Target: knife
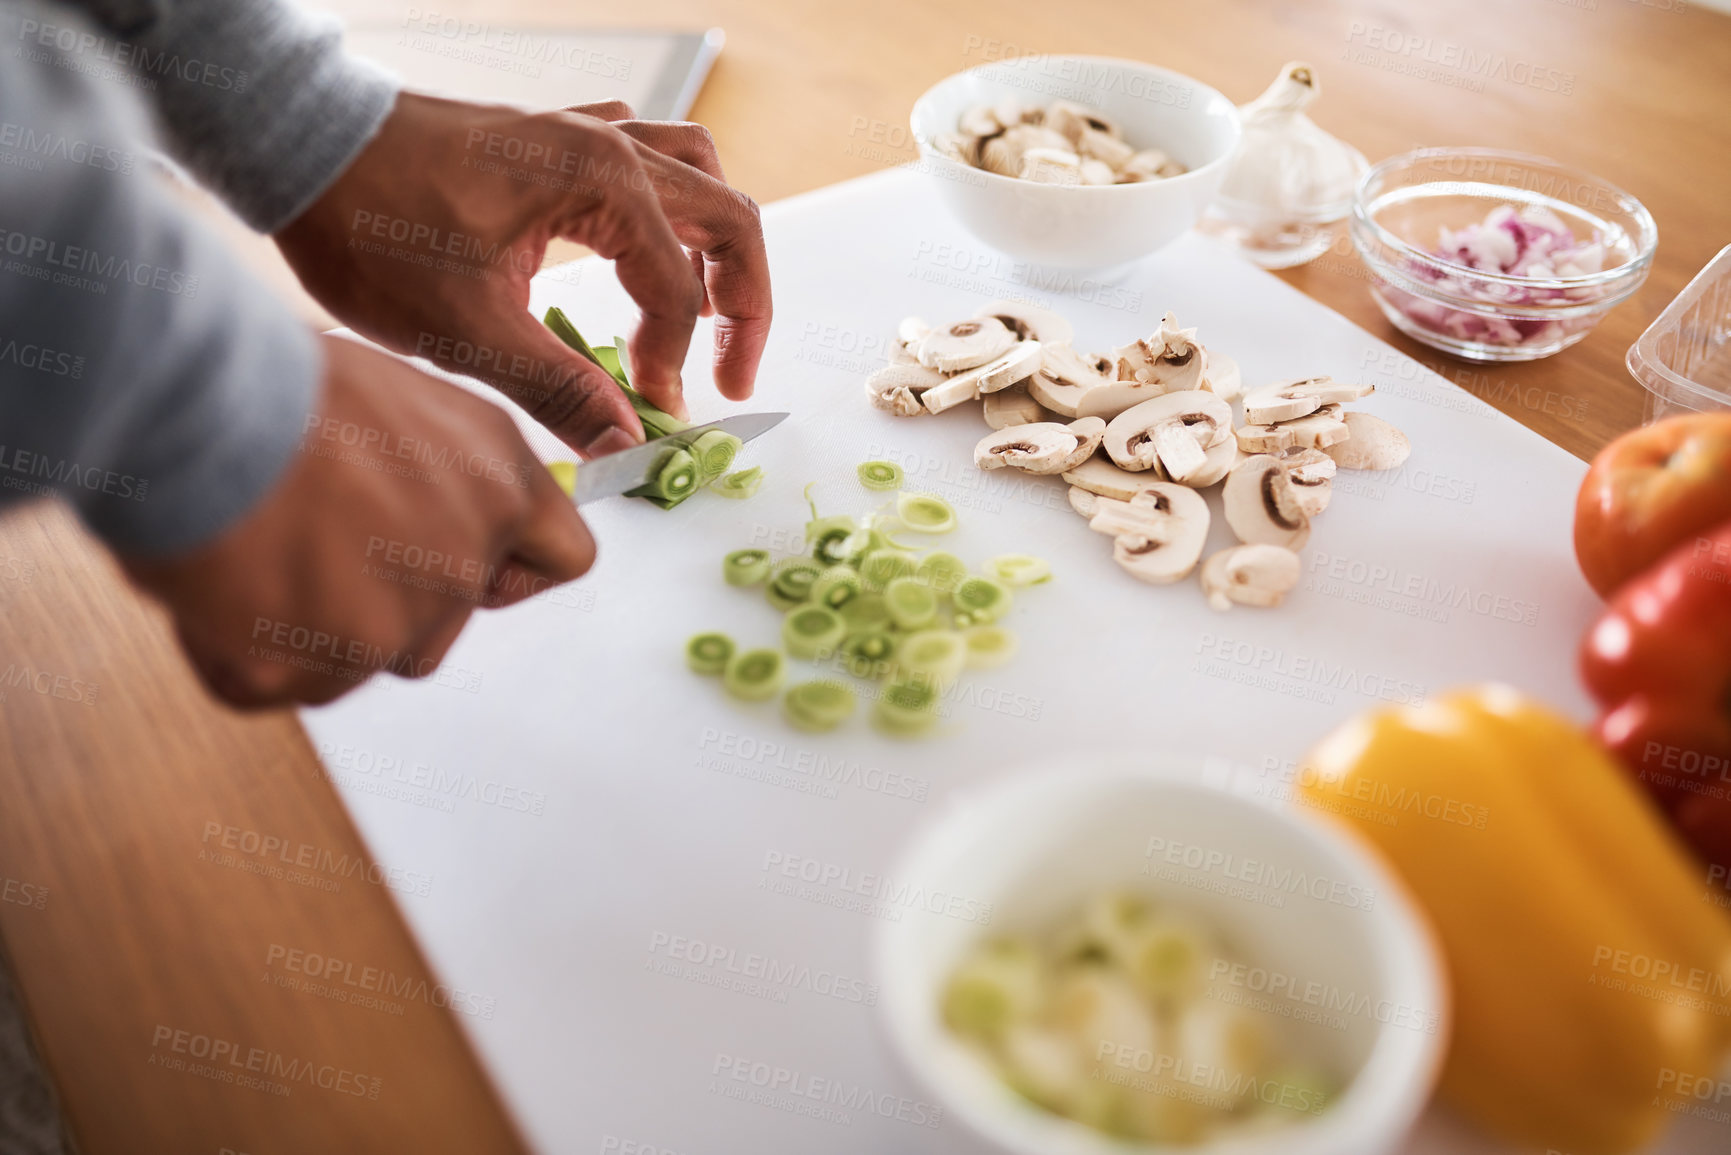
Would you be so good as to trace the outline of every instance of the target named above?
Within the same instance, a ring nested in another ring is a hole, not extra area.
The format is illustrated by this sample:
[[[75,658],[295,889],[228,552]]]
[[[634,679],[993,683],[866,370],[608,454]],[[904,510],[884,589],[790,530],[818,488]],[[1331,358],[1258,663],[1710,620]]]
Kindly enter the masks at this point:
[[[688,447],[704,434],[718,429],[748,442],[779,424],[790,415],[785,412],[760,412],[733,416],[695,427],[577,465],[572,498],[577,505],[623,493],[649,481],[662,457],[671,449]]]

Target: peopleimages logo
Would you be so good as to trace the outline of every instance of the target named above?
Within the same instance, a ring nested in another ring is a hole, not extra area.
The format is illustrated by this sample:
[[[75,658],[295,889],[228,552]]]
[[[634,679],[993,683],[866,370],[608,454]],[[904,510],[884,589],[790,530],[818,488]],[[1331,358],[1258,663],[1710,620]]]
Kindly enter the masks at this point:
[[[936,1128],[942,1124],[943,1107],[890,1092],[882,1092],[839,1079],[808,1075],[785,1067],[720,1052],[712,1067],[712,1092],[746,1099],[745,1090],[752,1087],[770,1097],[761,1101],[768,1105],[846,1125],[849,1116],[830,1117],[812,1109],[817,1105],[842,1111],[856,1111],[921,1127]],[[745,1086],[730,1089],[722,1079]]]
[[[766,771],[793,774],[813,782],[853,787],[862,791],[924,803],[929,793],[929,784],[926,780],[895,770],[887,770],[838,753],[828,753],[790,746],[783,742],[762,740],[748,735],[706,726],[700,736],[699,749],[729,760]],[[711,768],[722,769],[711,762]]]
[[[825,897],[841,899],[857,896],[868,901],[862,911],[897,922],[903,909],[916,909],[983,925],[990,924],[994,906],[968,897],[889,878],[885,875],[770,849],[765,854],[759,888],[824,902]],[[814,893],[798,893],[795,882],[807,884],[803,889]]]
[[[75,488],[124,499],[142,501],[148,496],[148,480],[96,466],[83,466],[75,462],[0,443],[0,474],[13,475],[0,480],[8,488],[21,488],[46,495],[55,490],[65,491]]]
[[[46,49],[55,49],[65,54],[116,66],[147,77],[169,78],[235,93],[245,92],[249,79],[247,72],[165,50],[154,53],[148,48],[106,38],[81,29],[23,18],[20,22],[18,40]],[[74,71],[85,71],[70,65],[64,65]]]
[[[1350,909],[1371,910],[1376,898],[1374,890],[1271,862],[1193,843],[1188,843],[1155,835],[1149,838],[1145,848],[1145,858],[1150,862],[1183,869],[1197,874],[1214,875],[1229,882],[1239,883],[1282,895],[1301,895]]]
[[[1139,1072],[1151,1076],[1144,1080],[1109,1071],[1104,1076],[1107,1082],[1141,1091],[1196,1102],[1216,1110],[1227,1110],[1248,1098],[1296,1112],[1319,1114],[1326,1105],[1326,1095],[1314,1088],[1265,1079],[1215,1063],[1206,1063],[1102,1039],[1096,1044],[1095,1061],[1103,1066],[1108,1063],[1125,1071]],[[1179,1093],[1182,1087],[1202,1092],[1194,1097]]]
[[[1347,37],[1349,45],[1362,44],[1365,48],[1356,56],[1350,47],[1342,57],[1357,63],[1377,63],[1377,58],[1367,53],[1386,53],[1382,63],[1383,70],[1412,74],[1421,78],[1442,80],[1452,77],[1473,81],[1472,90],[1479,92],[1487,79],[1569,96],[1574,92],[1575,74],[1511,57],[1502,52],[1482,50],[1425,35],[1356,20],[1350,22]]]
[[[81,139],[4,120],[0,125],[0,148],[12,149],[36,162],[29,167],[40,169],[42,160],[57,160],[65,163],[126,175],[134,170],[135,162],[133,154]]]
[[[5,270],[56,285],[63,285],[102,295],[107,293],[108,283],[124,283],[143,288],[149,288],[190,299],[196,297],[199,285],[198,276],[146,262],[129,259],[23,232],[0,229],[0,252],[17,259],[6,263]],[[47,268],[30,262],[42,261]]]
[[[716,973],[727,978],[763,984],[777,991],[801,990],[827,998],[867,1006],[876,1006],[879,992],[878,985],[862,979],[756,952],[742,952],[727,944],[658,931],[651,934],[649,954],[652,958],[664,958]]]
[[[0,343],[0,361],[12,363],[22,368],[75,380],[81,379],[85,365],[85,358],[31,342],[20,343],[12,338]]]
[[[256,1047],[245,1047],[233,1041],[158,1024],[154,1027],[149,1064],[286,1096],[296,1083],[361,1098],[379,1099],[383,1080],[333,1064],[315,1062]],[[189,1065],[186,1058],[203,1062]]]
[[[340,852],[303,842],[291,842],[285,838],[209,820],[203,824],[199,859],[221,866],[237,865],[249,873],[279,876],[282,867],[289,868],[291,881],[301,881],[294,875],[304,871],[324,875],[320,889],[340,891],[339,879],[350,879],[424,897],[430,893],[434,876],[377,863],[358,853]],[[245,861],[234,860],[236,855],[245,856]]]
[[[1217,957],[1213,959],[1209,967],[1210,997],[1299,1021],[1316,1021],[1302,1011],[1314,1010],[1320,1014],[1370,1018],[1377,1022],[1434,1035],[1441,1029],[1441,1013],[1388,999],[1374,999],[1366,994],[1345,990],[1333,984]],[[1260,999],[1231,997],[1242,992]]]
[[[439,1009],[448,1008],[471,1016],[492,1019],[497,1005],[494,998],[435,983],[421,977],[399,975],[390,969],[364,965],[319,952],[271,944],[266,951],[266,966],[329,984],[338,984],[364,994],[420,1002]]]

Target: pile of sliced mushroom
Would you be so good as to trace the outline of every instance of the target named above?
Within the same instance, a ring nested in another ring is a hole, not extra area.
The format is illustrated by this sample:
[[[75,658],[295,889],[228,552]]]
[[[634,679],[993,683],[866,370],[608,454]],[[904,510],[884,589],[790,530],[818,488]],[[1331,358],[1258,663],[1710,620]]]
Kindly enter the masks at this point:
[[[1006,176],[1041,183],[1069,185],[1104,185],[1145,182],[1184,174],[1188,169],[1159,149],[1138,150],[1124,140],[1120,126],[1098,110],[1059,99],[1043,107],[1008,98],[994,104],[973,106],[960,117],[956,132],[939,134],[932,144],[940,153],[962,163]]]
[[[1210,606],[1277,606],[1300,579],[1299,551],[1309,539],[1311,521],[1328,507],[1337,470],[1389,470],[1403,465],[1411,449],[1406,436],[1381,418],[1342,407],[1371,393],[1374,387],[1321,376],[1293,379],[1243,393],[1237,363],[1203,345],[1168,312],[1155,333],[1105,354],[1077,352],[1071,323],[1049,310],[1017,301],[989,302],[973,317],[937,328],[916,317],[902,321],[886,367],[871,375],[865,387],[873,406],[904,417],[940,413],[978,399],[991,432],[975,446],[978,467],[1059,476],[1070,486],[1070,504],[1095,530],[1113,538],[1113,557],[1129,574],[1149,584],[1174,584],[1197,572]],[[1198,492],[1218,485],[1225,519],[1240,543],[1202,559],[1212,513]],[[1235,418],[1233,401],[1242,400],[1242,418]]]

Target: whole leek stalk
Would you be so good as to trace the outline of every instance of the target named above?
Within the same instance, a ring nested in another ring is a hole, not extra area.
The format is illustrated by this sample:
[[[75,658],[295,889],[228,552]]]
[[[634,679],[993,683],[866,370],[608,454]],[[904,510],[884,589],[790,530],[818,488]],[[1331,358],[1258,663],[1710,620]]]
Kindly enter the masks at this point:
[[[618,349],[612,346],[591,347],[559,307],[549,307],[544,317],[544,324],[567,345],[606,371],[618,384],[640,419],[648,439],[652,440],[685,430],[688,424],[662,411],[629,384]]]
[[[648,440],[655,440],[686,430],[688,424],[662,411],[630,385],[619,347],[611,346],[592,347],[559,307],[548,308],[543,323],[565,344],[604,370],[617,383],[638,416]],[[709,480],[699,463],[688,450],[676,449],[661,457],[649,482],[627,492],[627,496],[643,497],[666,509],[682,502]]]

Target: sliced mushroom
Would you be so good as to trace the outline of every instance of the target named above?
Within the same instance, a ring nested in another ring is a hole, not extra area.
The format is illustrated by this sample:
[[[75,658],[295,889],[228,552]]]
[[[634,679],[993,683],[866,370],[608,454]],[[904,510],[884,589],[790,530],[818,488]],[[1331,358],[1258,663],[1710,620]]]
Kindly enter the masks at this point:
[[[1031,148],[1050,148],[1074,152],[1074,144],[1062,134],[1044,125],[1023,122],[1006,128],[1004,136],[1021,155]]]
[[[1291,550],[1277,545],[1261,544],[1245,544],[1221,550],[1210,556],[1202,567],[1201,582],[1210,607],[1220,611],[1228,610],[1234,604],[1261,607],[1279,606],[1286,594],[1297,585],[1301,575],[1300,558]]]
[[[1116,350],[1118,378],[1157,386],[1162,393],[1197,389],[1205,376],[1207,353],[1195,340],[1195,329],[1180,329],[1173,313],[1166,313],[1156,334],[1144,340],[1139,340]]]
[[[1062,423],[1036,422],[995,431],[975,445],[974,462],[980,469],[989,470],[1008,467],[1035,474],[1059,473],[1078,447],[1077,439]]]
[[[1207,464],[1206,451],[1231,437],[1232,417],[1229,405],[1214,394],[1199,390],[1185,390],[1156,397],[1127,409],[1109,422],[1104,443],[1110,458],[1122,468],[1133,471],[1148,470],[1157,461],[1174,480],[1187,479]]]
[[[1013,345],[1008,352],[986,365],[967,371],[979,375],[979,392],[983,394],[999,391],[1027,380],[1036,372],[1043,359],[1043,348],[1037,341],[1022,341]]]
[[[1018,175],[1021,161],[1021,153],[1010,146],[1001,132],[995,135],[980,138],[978,145],[979,167],[1003,176],[1014,177]]]
[[[1099,418],[1090,417],[1073,421],[1066,427],[1071,434],[1077,438],[1078,443],[1076,451],[1067,458],[1060,472],[1068,471],[1083,464],[1093,457],[1102,442],[1106,428],[1106,422]]]
[[[1247,453],[1255,454],[1276,452],[1293,447],[1324,449],[1345,440],[1349,434],[1339,404],[1325,404],[1314,412],[1292,420],[1273,424],[1257,424],[1245,425],[1237,430],[1238,445]]]
[[[1041,369],[1029,380],[1029,389],[1032,396],[1048,409],[1068,417],[1083,416],[1076,411],[1083,396],[1095,389],[1109,384],[1112,379],[1106,375],[1111,368],[1110,359],[1100,355],[1081,355],[1067,346],[1043,345]],[[1088,414],[1109,417],[1104,414]]]
[[[1084,130],[1092,130],[1114,138],[1121,138],[1122,134],[1118,126],[1096,110],[1069,101],[1057,100],[1046,106],[1043,125],[1064,135],[1073,147],[1077,145]]]
[[[984,394],[999,391],[1028,378],[1040,364],[1041,348],[1038,342],[1016,342],[1008,352],[984,365],[949,376],[941,385],[928,388],[920,398],[928,411],[936,414]]]
[[[1150,503],[1135,506],[1128,500],[1116,500],[1096,495],[1088,527],[1098,533],[1113,537],[1128,535],[1164,541],[1169,533],[1166,517],[1167,512]]]
[[[1023,302],[1005,299],[989,302],[975,313],[976,320],[989,317],[997,320],[1013,333],[1019,341],[1033,340],[1050,346],[1068,346],[1073,338],[1074,329],[1069,321],[1051,310]]]
[[[1056,416],[1042,406],[1028,393],[1027,386],[1025,382],[982,395],[984,420],[991,429],[999,430],[1018,425],[1055,420]]]
[[[1138,151],[1119,168],[1119,178],[1121,183],[1135,183],[1161,179],[1187,171],[1183,165],[1173,160],[1163,151],[1156,149]]]
[[[1315,518],[1324,512],[1330,503],[1332,495],[1332,483],[1328,482],[1312,485],[1301,484],[1293,480],[1293,490],[1296,501],[1308,518]]]
[[[1286,470],[1299,506],[1308,517],[1314,517],[1326,510],[1332,495],[1332,480],[1337,470],[1337,463],[1323,450],[1294,447],[1282,451],[1275,455]]]
[[[1338,472],[1338,464],[1326,451],[1309,448],[1292,447],[1275,455],[1286,469],[1294,482],[1298,484],[1316,484],[1331,480]]]
[[[1358,470],[1384,470],[1397,468],[1407,460],[1411,449],[1409,440],[1399,429],[1373,415],[1355,411],[1345,413],[1343,419],[1349,435],[1345,440],[1326,446],[1326,452],[1340,467]]]
[[[932,146],[939,154],[957,162],[972,165],[974,161],[974,139],[960,133],[938,132],[932,139]]]
[[[1137,579],[1152,584],[1172,584],[1188,576],[1200,558],[1211,520],[1206,502],[1196,491],[1175,484],[1154,482],[1127,502],[1131,517],[1147,517],[1148,530],[1119,533],[1114,536],[1114,560]],[[1115,512],[1104,508],[1091,520],[1090,525]]]
[[[963,321],[941,328],[933,328],[921,338],[916,349],[917,358],[922,365],[947,373],[953,373],[984,365],[1008,351],[1016,342],[1015,334],[994,318],[982,318]]]
[[[1074,151],[1071,142],[1061,134],[1037,125],[1019,123],[1007,127],[1002,134],[986,141],[981,148],[982,161],[993,171],[1012,176],[1020,175],[1026,157],[1033,150],[1054,150],[1067,153]]]
[[[1164,540],[1168,535],[1168,519],[1174,508],[1169,492],[1173,487],[1171,483],[1151,480],[1144,475],[1143,481],[1127,499],[1117,499],[1096,495],[1095,515],[1089,526],[1097,532],[1114,536],[1126,534],[1149,536]],[[1193,512],[1193,506],[1186,502],[1183,509]]]
[[[1076,416],[1096,416],[1111,420],[1137,404],[1164,395],[1165,391],[1159,384],[1129,380],[1112,380],[1090,390],[1076,402]]]
[[[1240,369],[1235,359],[1210,349],[1208,353],[1207,363],[1201,387],[1229,401],[1236,399],[1243,393]]]
[[[917,316],[910,316],[903,319],[898,325],[896,333],[897,340],[904,345],[915,345],[931,331],[932,327],[924,319]]]
[[[1187,486],[1197,489],[1207,488],[1223,480],[1243,456],[1234,439],[1229,437],[1205,451],[1204,464],[1182,479],[1172,478]]]
[[[976,137],[989,137],[1002,132],[1005,126],[999,122],[991,105],[976,105],[965,110],[959,119],[958,128],[965,135]]]
[[[1338,382],[1326,375],[1292,381],[1264,387],[1246,394],[1243,402],[1246,421],[1251,424],[1272,424],[1294,419],[1314,412],[1325,404],[1350,401],[1366,395],[1374,390],[1373,385]]]
[[[1038,116],[1042,111],[1036,106],[1026,105],[1014,97],[1003,97],[993,104],[993,115],[1006,130],[1029,121],[1030,116]]]
[[[1098,494],[1073,485],[1068,488],[1068,497],[1071,507],[1085,518],[1091,519],[1099,509],[1102,499]]]
[[[888,352],[888,360],[890,364],[919,364],[916,352],[919,341],[930,331],[930,327],[922,318],[911,316],[902,320],[897,327],[895,338],[890,344]]]
[[[1111,166],[1100,160],[1084,157],[1081,161],[1080,170],[1082,185],[1097,186],[1112,185],[1116,183],[1116,175]]]
[[[1093,456],[1066,470],[1062,478],[1072,486],[1114,500],[1127,501],[1151,482],[1148,472],[1132,472],[1121,469],[1106,458]]]
[[[865,389],[872,407],[901,416],[915,416],[926,411],[921,396],[945,382],[944,375],[910,362],[889,365],[876,371],[866,380]]]
[[[1022,179],[1030,182],[1073,186],[1083,184],[1083,162],[1075,153],[1064,149],[1046,148],[1029,148],[1021,154],[1019,168],[1016,174]]]
[[[1121,139],[1103,131],[1085,125],[1080,130],[1074,144],[1077,151],[1082,157],[1099,161],[1107,165],[1109,169],[1114,171],[1122,167],[1134,154],[1135,150]]]
[[[1222,497],[1225,519],[1243,543],[1276,545],[1295,550],[1302,547],[1309,537],[1309,520],[1300,505],[1285,467],[1272,455],[1258,454],[1247,458],[1232,469],[1226,479]]]

